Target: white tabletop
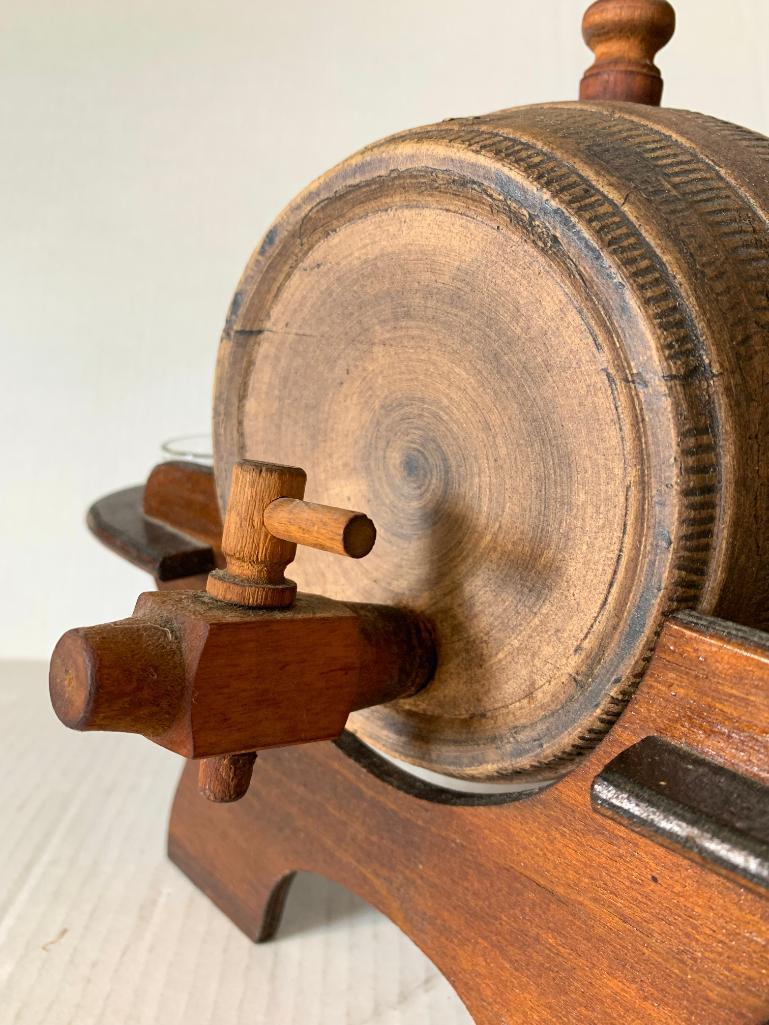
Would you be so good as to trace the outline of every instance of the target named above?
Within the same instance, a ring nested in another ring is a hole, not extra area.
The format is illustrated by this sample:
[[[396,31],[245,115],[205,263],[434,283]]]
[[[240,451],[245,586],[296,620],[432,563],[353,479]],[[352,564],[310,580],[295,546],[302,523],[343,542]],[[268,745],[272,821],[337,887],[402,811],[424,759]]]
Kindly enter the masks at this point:
[[[277,940],[254,946],[165,857],[165,834],[170,804],[181,765],[179,758],[138,737],[72,733],[60,725],[48,706],[46,665],[35,662],[0,662],[0,777],[4,782],[0,815],[0,1022],[4,1025],[413,1025],[470,1025],[471,1019],[444,978],[393,924],[346,891],[320,878],[300,875],[293,885]]]

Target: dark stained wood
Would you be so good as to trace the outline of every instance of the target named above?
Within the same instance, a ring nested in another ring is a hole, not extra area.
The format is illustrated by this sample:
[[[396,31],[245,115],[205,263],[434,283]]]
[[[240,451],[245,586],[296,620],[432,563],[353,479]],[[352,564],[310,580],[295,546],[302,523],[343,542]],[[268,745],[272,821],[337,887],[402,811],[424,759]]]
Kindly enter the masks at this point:
[[[146,516],[158,520],[180,532],[204,542],[216,550],[221,546],[222,520],[217,499],[215,481],[212,467],[184,460],[162,462],[153,468],[144,487],[143,498],[143,510]]]
[[[639,105],[584,102],[527,107],[415,129],[369,147],[326,175],[287,209],[256,251],[237,290],[220,348],[215,396],[216,476],[224,505],[233,464],[248,456],[304,466],[308,474],[307,501],[366,509],[378,526],[377,546],[361,566],[302,549],[291,569],[301,590],[352,600],[404,605],[436,622],[441,661],[433,683],[413,698],[353,716],[349,729],[379,750],[433,770],[476,781],[544,781],[561,775],[605,735],[637,685],[666,615],[686,606],[758,627],[769,626],[769,363],[766,268],[769,264],[769,143],[753,133],[700,115]]]
[[[148,517],[143,511],[143,486],[137,486],[108,495],[94,503],[88,511],[87,523],[92,533],[110,549],[138,567],[150,573],[160,586],[180,579],[185,580],[195,576],[207,575],[216,565],[215,552],[208,542],[197,540]]]
[[[649,736],[622,752],[607,765],[593,782],[591,793],[594,808],[642,834],[737,880],[769,892],[769,786],[730,770],[711,760],[657,737]]]
[[[595,62],[584,74],[580,87],[580,99],[590,101],[623,101],[654,105],[660,105],[663,88],[662,76],[654,63],[655,54],[671,40],[675,29],[675,13],[672,5],[665,0],[597,0],[588,9],[583,18],[583,38],[595,55]]]
[[[340,746],[325,744],[265,753],[260,759],[260,783],[237,805],[217,807],[199,799],[194,765],[184,771],[171,814],[169,856],[253,939],[266,939],[274,932],[288,884],[296,870],[313,871],[339,881],[385,913],[417,943],[449,979],[479,1025],[551,1025],[555,1022],[587,1022],[594,1025],[759,1025],[769,1019],[769,899],[719,875],[591,810],[592,781],[615,756],[653,734],[763,784],[769,781],[769,637],[692,615],[666,624],[642,684],[612,732],[567,778],[537,795],[522,799],[456,794],[414,781],[346,734]]]
[[[158,589],[163,591],[174,590],[204,590],[208,579],[208,573],[200,575],[186,576],[167,581],[156,581],[156,585]]]
[[[420,689],[435,671],[434,636],[421,619],[393,609],[359,605],[353,609],[321,599],[306,599],[291,620],[240,617],[240,629],[218,648],[215,606],[194,596],[177,595],[164,603],[158,616],[151,596],[140,602],[138,608],[149,611],[150,625],[133,620],[70,631],[59,643],[52,659],[50,697],[62,721],[76,729],[124,729],[154,737],[183,754],[222,752],[200,766],[201,790],[210,800],[233,801],[244,795],[254,760],[243,748],[244,727],[231,731],[231,718],[258,717],[260,725],[244,728],[259,747],[339,736],[349,713],[375,701],[389,701]],[[234,479],[224,539],[217,536],[218,510],[211,474],[205,468],[184,462],[156,466],[144,490],[137,487],[96,503],[89,519],[107,545],[151,571],[164,590],[205,583],[210,594],[259,608],[282,607],[294,600],[295,586],[283,573],[299,542],[359,558],[372,548],[376,530],[365,515],[297,501],[306,486],[304,470],[253,462],[240,466]],[[230,694],[234,707],[218,709],[225,724],[213,748],[200,745],[201,723],[220,674],[244,691]],[[201,551],[199,544],[169,528],[169,523],[208,537],[214,547],[204,549],[211,569],[214,551],[226,550],[229,568],[206,577],[188,575],[202,565],[187,556]],[[252,701],[254,670],[247,664],[265,644],[260,673],[271,675],[274,698],[265,705]],[[327,621],[284,639],[313,602],[327,612]],[[166,673],[152,661],[161,639],[175,671]],[[183,656],[196,669],[180,682],[177,670]],[[268,531],[265,512],[282,500],[273,522],[276,533]],[[238,616],[225,608],[221,617],[230,627]],[[159,558],[148,541],[165,544]],[[191,739],[193,717],[197,722],[197,742]],[[123,673],[136,684],[124,689]],[[211,657],[211,649],[219,650],[221,664]]]
[[[89,510],[87,521],[89,528],[107,548],[150,573],[159,589],[204,589],[211,568],[224,564],[221,552],[221,518],[211,468],[185,461],[158,464],[153,470],[146,485],[125,489],[97,501]]]
[[[67,632],[58,644],[51,661],[51,697],[58,716],[71,728],[141,732],[163,746],[191,758],[227,755],[339,737],[352,710],[413,693],[426,684],[436,665],[431,630],[407,611],[377,606],[348,604],[313,595],[300,595],[291,609],[255,609],[213,600],[202,591],[164,591],[141,594],[132,619]],[[220,781],[235,768],[212,768],[212,774]]]

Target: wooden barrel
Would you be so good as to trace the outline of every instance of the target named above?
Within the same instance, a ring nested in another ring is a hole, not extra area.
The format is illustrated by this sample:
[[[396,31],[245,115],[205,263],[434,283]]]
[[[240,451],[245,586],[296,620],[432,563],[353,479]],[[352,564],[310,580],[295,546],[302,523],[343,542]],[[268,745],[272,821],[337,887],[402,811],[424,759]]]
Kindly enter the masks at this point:
[[[314,183],[277,220],[250,261],[234,298],[220,348],[215,399],[216,475],[223,503],[233,462],[243,456],[306,467],[308,500],[365,510],[378,524],[378,545],[361,564],[302,550],[294,573],[301,589],[344,599],[407,605],[431,616],[439,629],[440,667],[433,683],[416,697],[355,714],[348,727],[374,748],[409,762],[463,779],[498,782],[554,779],[608,730],[634,691],[665,615],[686,606],[758,627],[769,628],[769,403],[769,140],[699,114],[624,104],[568,103],[527,107],[415,129],[370,146]]]

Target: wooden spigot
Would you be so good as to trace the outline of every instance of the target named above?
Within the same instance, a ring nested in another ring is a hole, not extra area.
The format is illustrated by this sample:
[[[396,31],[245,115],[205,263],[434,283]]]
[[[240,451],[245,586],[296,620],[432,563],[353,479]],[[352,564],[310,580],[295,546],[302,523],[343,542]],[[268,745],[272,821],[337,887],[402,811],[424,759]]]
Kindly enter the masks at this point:
[[[413,694],[427,684],[435,669],[435,651],[431,627],[415,613],[387,606],[341,602],[315,595],[296,595],[296,586],[283,575],[300,542],[358,558],[371,549],[375,538],[373,523],[361,514],[303,503],[304,471],[250,462],[235,466],[222,546],[227,568],[210,574],[206,591],[171,590],[141,594],[131,619],[67,632],[58,643],[51,659],[50,696],[58,718],[73,729],[136,732],[188,758],[201,758],[200,788],[213,801],[232,801],[246,794],[257,750],[339,737],[351,712]]]
[[[296,595],[296,583],[285,579],[285,569],[295,556],[298,543],[333,553],[358,558],[370,553],[376,538],[374,523],[365,514],[303,501],[307,474],[300,468],[253,461],[241,461],[233,467],[227,512],[222,539],[222,550],[226,560],[226,569],[211,572],[206,587],[208,593],[219,600],[256,608],[277,608],[292,605]],[[209,800],[229,802],[243,796],[248,788],[257,753],[246,752],[202,760],[199,769],[199,789]]]
[[[580,87],[580,100],[608,100],[634,102],[650,105],[660,105],[664,81],[654,63],[655,54],[670,41],[675,29],[675,12],[668,0],[596,0],[585,13],[582,24],[583,38],[595,55],[595,62],[584,74]]]

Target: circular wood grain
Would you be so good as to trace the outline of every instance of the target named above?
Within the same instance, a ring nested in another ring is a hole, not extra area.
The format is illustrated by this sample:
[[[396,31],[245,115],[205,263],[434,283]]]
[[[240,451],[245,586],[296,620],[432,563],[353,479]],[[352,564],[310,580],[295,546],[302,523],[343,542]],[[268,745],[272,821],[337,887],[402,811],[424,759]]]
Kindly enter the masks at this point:
[[[363,510],[373,518],[379,535],[374,552],[359,563],[302,549],[291,571],[301,589],[347,600],[400,603],[428,614],[437,625],[441,662],[434,682],[418,696],[355,714],[348,725],[360,738],[388,755],[459,778],[496,781],[555,777],[603,735],[627,703],[666,613],[689,606],[762,627],[767,619],[769,477],[766,452],[769,231],[765,140],[698,115],[619,104],[561,104],[520,109],[418,129],[373,145],[317,181],[279,218],[252,259],[236,292],[220,348],[215,399],[216,475],[223,503],[233,462],[252,457],[306,468],[307,500]]]

